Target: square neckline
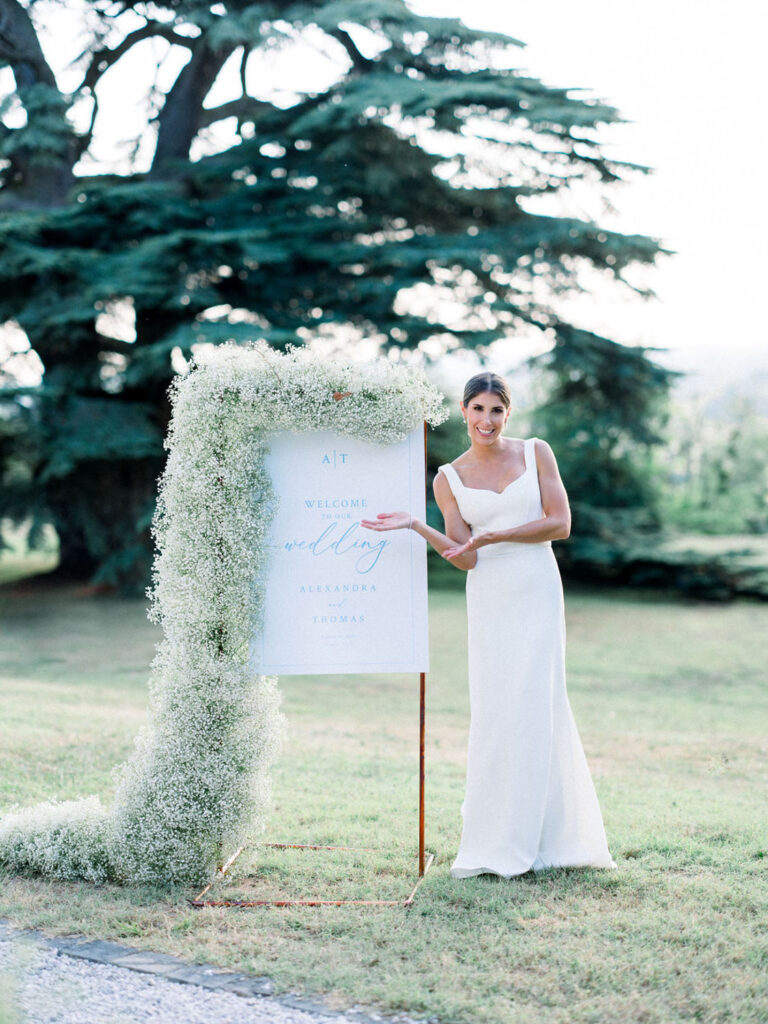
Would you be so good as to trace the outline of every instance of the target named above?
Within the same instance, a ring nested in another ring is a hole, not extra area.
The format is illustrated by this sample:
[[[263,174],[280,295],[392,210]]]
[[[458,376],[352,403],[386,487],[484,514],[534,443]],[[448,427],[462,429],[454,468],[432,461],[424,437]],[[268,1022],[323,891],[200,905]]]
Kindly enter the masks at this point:
[[[472,487],[465,484],[452,463],[446,464],[453,472],[462,488],[466,490],[483,492],[495,494],[499,496],[504,494],[511,486],[524,478],[529,471],[530,467],[528,456],[529,445],[535,438],[524,439],[524,471],[511,481],[500,491],[489,488]]]

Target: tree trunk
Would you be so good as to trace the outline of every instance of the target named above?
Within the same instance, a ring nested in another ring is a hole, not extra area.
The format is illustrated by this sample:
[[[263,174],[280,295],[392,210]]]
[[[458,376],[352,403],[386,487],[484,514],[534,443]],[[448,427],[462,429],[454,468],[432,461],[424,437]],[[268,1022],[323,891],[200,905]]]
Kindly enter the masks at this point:
[[[33,128],[36,118],[42,123],[39,130],[50,133],[50,120],[58,121],[57,133],[62,139],[61,153],[53,146],[42,156],[25,146],[18,147],[10,157],[11,167],[4,177],[9,185],[0,196],[0,203],[4,208],[23,207],[50,207],[64,202],[74,180],[73,167],[76,157],[73,131],[64,114],[69,104],[59,91],[55,76],[43,53],[35,28],[25,8],[16,0],[0,0],[0,63],[7,62],[13,71],[19,98],[27,113],[29,126]],[[49,102],[40,102],[40,87],[48,92]],[[27,102],[33,97],[34,103]]]
[[[55,573],[63,579],[113,584],[126,593],[143,593],[149,574],[153,549],[150,526],[156,493],[156,481],[162,469],[162,459],[151,459],[88,461],[81,463],[67,476],[47,487],[47,502],[60,543],[60,564]]]
[[[187,161],[192,142],[200,126],[203,102],[225,62],[234,50],[233,46],[214,51],[202,39],[189,61],[182,70],[168,95],[158,118],[159,127],[158,136],[151,172],[152,176],[163,176],[174,161]]]

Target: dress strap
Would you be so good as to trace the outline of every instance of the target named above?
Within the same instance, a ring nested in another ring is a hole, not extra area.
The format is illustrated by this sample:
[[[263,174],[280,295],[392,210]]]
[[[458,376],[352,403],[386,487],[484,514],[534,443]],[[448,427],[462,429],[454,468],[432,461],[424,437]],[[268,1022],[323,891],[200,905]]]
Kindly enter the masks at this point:
[[[458,474],[454,467],[450,464],[440,465],[439,470],[443,472],[455,497],[458,489],[464,487]]]
[[[536,469],[535,448],[535,444],[536,438],[527,438],[524,443],[524,464],[526,473],[531,469]]]

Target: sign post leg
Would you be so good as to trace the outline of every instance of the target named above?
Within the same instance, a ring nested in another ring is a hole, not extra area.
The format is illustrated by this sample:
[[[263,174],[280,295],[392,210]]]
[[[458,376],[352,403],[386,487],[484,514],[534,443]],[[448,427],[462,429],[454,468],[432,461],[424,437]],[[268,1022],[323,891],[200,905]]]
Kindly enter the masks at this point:
[[[423,877],[425,869],[424,813],[425,807],[425,675],[423,671],[420,675],[420,742],[419,765],[419,877]]]
[[[419,878],[423,877],[425,873],[424,817],[425,791],[425,672],[420,672],[420,739],[419,772]],[[427,424],[426,419],[423,424],[424,454],[425,488],[426,492],[427,458]]]

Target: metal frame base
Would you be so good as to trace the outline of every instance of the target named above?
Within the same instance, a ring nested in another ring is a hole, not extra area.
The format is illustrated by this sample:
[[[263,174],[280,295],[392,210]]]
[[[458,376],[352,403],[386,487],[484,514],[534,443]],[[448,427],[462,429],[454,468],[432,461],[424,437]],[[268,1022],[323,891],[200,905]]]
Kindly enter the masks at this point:
[[[220,900],[204,899],[216,882],[222,880],[245,848],[240,848],[229,859],[217,874],[216,878],[204,888],[196,898],[187,901],[190,906],[196,909],[207,907],[233,908],[280,907],[302,906],[309,907],[332,906],[400,906],[406,909],[410,908],[413,904],[416,893],[432,863],[435,855],[430,853],[410,894],[404,900],[349,900],[295,899],[257,900]],[[278,849],[334,850],[369,852],[378,852],[369,848],[281,843],[263,843],[262,846]],[[420,856],[420,869],[424,857]]]

